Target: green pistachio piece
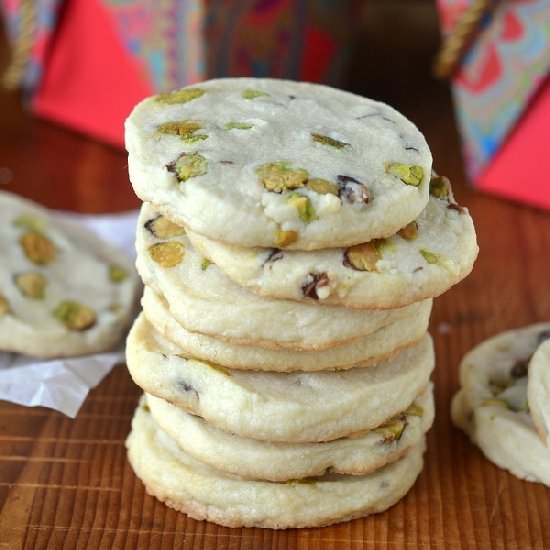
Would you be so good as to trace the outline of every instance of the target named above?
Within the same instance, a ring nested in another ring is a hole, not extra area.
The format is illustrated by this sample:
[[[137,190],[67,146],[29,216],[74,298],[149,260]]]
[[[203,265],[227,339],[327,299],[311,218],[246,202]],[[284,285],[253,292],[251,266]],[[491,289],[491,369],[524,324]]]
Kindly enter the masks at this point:
[[[119,265],[115,264],[111,264],[109,267],[109,277],[111,281],[116,284],[123,282],[128,276],[128,272],[124,268]]]
[[[419,251],[420,253],[429,264],[436,264],[438,263],[440,258],[439,255],[429,251],[425,249],[420,249]]]
[[[22,294],[27,298],[38,300],[40,299],[44,299],[47,280],[45,276],[37,272],[26,272],[14,276],[14,282]]]
[[[308,223],[316,218],[314,208],[309,198],[296,192],[294,192],[287,196],[286,201],[289,205],[296,209],[299,217],[303,222]]]
[[[141,409],[147,413],[150,413],[150,408],[147,404],[143,404],[141,408],[143,408]]]
[[[258,97],[267,96],[269,96],[269,94],[265,92],[253,89],[246,89],[242,91],[241,96],[245,99],[250,100],[254,99]]]
[[[144,224],[144,227],[157,238],[165,239],[169,239],[173,237],[179,236],[185,233],[185,229],[183,227],[172,222],[163,216],[161,214],[155,218],[148,221]]]
[[[204,271],[213,263],[208,259],[204,257],[201,263],[201,270]]]
[[[155,101],[165,104],[174,104],[185,103],[198,98],[205,94],[206,90],[199,88],[183,88],[169,93],[160,94],[156,96]]]
[[[95,325],[97,318],[96,314],[92,309],[87,306],[71,300],[67,300],[60,303],[53,312],[53,316],[65,325],[67,329],[75,331],[83,331],[88,329]]]
[[[276,244],[278,248],[283,247],[293,243],[298,240],[298,232],[293,230],[278,230],[276,233]]]
[[[192,153],[188,154],[184,153],[176,160],[174,167],[176,175],[179,181],[184,182],[193,177],[201,176],[206,174],[208,169],[208,163],[205,157],[198,153]]]
[[[411,416],[423,417],[424,415],[424,409],[420,406],[415,403],[413,403],[406,409],[405,414]]]
[[[264,187],[269,191],[280,193],[286,190],[296,189],[305,185],[308,178],[308,172],[301,168],[294,168],[290,163],[283,161],[277,161],[259,166],[256,171]]]
[[[181,263],[185,254],[185,250],[182,243],[175,241],[171,241],[167,242],[162,242],[156,243],[149,247],[149,253],[154,262],[163,267],[169,268],[174,267]]]
[[[34,230],[29,230],[22,235],[19,241],[20,244],[24,253],[31,262],[40,265],[46,265],[52,262],[56,256],[56,250],[55,246],[51,240],[43,234]]]
[[[402,237],[403,239],[408,240],[413,240],[417,238],[418,230],[418,225],[416,221],[413,221],[398,231],[398,235]]]
[[[333,183],[328,180],[321,178],[312,178],[307,181],[307,187],[312,190],[320,194],[331,194],[337,196],[338,194],[338,187]]]
[[[172,135],[176,135],[182,137],[187,137],[191,136],[194,132],[202,128],[202,124],[200,122],[188,120],[182,120],[180,121],[170,121],[160,124],[157,129],[160,133]]]
[[[342,142],[328,136],[317,133],[311,133],[311,136],[314,142],[330,146],[339,149],[343,148],[351,145],[348,143]]]
[[[381,247],[384,240],[382,239],[378,239],[366,243],[362,243],[348,248],[344,254],[344,265],[353,269],[360,271],[377,271],[376,266],[377,262],[382,258]]]
[[[0,295],[0,318],[10,313],[10,311],[11,311],[9,302],[6,297],[1,294]]]
[[[424,171],[422,167],[417,165],[410,165],[394,162],[390,162],[385,165],[385,172],[398,178],[405,184],[418,187],[422,180],[424,175]]]
[[[47,225],[47,221],[39,217],[29,214],[24,214],[15,219],[13,223],[17,228],[29,230],[34,231],[39,233],[44,231]]]
[[[227,130],[236,129],[243,130],[247,130],[253,128],[253,125],[248,123],[235,121],[233,121],[225,124],[224,128]]]
[[[383,435],[384,444],[385,443],[396,441],[400,439],[407,425],[406,419],[402,418],[395,418],[378,427],[374,431]]]
[[[197,134],[182,139],[185,143],[190,144],[191,144],[208,139],[208,136],[205,134]]]
[[[436,198],[445,199],[450,199],[450,183],[449,179],[443,176],[432,176],[430,183],[430,194]]]

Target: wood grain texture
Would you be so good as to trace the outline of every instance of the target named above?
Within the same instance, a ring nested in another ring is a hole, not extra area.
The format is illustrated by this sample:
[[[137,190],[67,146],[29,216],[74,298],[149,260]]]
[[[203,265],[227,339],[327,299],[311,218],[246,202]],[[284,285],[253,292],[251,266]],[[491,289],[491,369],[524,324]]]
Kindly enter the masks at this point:
[[[190,519],[171,510],[147,495],[126,462],[124,443],[139,394],[123,365],[117,367],[89,396],[75,421],[43,408],[30,409],[0,402],[0,549],[225,549],[229,550],[268,549],[308,550],[373,549],[550,549],[550,488],[521,481],[494,466],[450,423],[449,402],[457,387],[457,368],[463,354],[484,339],[503,330],[550,318],[550,215],[471,191],[465,184],[448,88],[427,76],[437,45],[437,29],[432,3],[423,2],[407,13],[406,2],[367,2],[363,27],[355,48],[348,87],[366,95],[387,100],[416,122],[426,135],[434,153],[437,170],[451,177],[459,200],[471,209],[477,228],[481,252],[472,276],[436,301],[430,327],[436,343],[437,367],[435,372],[437,416],[429,437],[424,471],[408,496],[385,514],[321,529],[277,531],[254,529],[229,529]],[[125,154],[24,114],[14,94],[0,95],[0,180],[7,189],[35,199],[47,206],[90,212],[113,211],[138,206],[127,181]],[[396,29],[397,41],[387,39],[386,28]]]

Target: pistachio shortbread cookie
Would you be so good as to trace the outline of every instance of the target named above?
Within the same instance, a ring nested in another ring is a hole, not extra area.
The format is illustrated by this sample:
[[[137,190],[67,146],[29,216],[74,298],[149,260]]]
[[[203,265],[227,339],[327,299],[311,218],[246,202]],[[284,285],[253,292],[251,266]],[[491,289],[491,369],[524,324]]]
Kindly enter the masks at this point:
[[[283,483],[247,480],[219,471],[194,459],[179,448],[153,421],[149,413],[139,406],[132,421],[132,430],[126,442],[129,460],[137,476],[144,482],[147,492],[171,507],[196,519],[212,521],[230,527],[253,527],[284,528],[321,526],[384,511],[404,496],[413,485],[422,468],[425,442],[421,442],[400,460],[366,476],[351,476],[334,474]]]
[[[199,85],[146,99],[136,106],[126,122],[126,147],[129,153],[129,174],[136,194],[145,201],[152,202],[169,218],[211,238],[243,246],[286,247],[299,250],[310,250],[336,246],[347,246],[391,235],[417,217],[427,204],[432,157],[424,137],[410,121],[387,105],[346,92],[319,85],[268,79],[234,78],[207,81]]]
[[[465,355],[460,368],[461,389],[454,397],[451,410],[454,423],[465,431],[491,461],[522,479],[539,482],[550,486],[550,450],[539,439],[528,408],[527,389],[530,358],[542,339],[550,337],[550,324],[539,324],[523,329],[504,332],[484,342]]]
[[[295,373],[275,373],[232,370],[181,355],[179,348],[159,335],[141,315],[134,324],[127,341],[126,354],[128,368],[135,383],[147,391],[204,418],[215,426],[242,436],[260,440],[298,442],[331,440],[359,431],[374,428],[406,409],[427,385],[434,365],[432,339],[427,335],[415,346],[406,350],[390,361],[373,367],[335,372]]]
[[[131,261],[117,250],[77,225],[53,217],[44,209],[34,203],[4,192],[0,192],[0,305],[0,351],[18,352],[40,357],[68,356],[108,350],[119,341],[129,323],[135,302],[138,279]]]
[[[550,323],[547,328],[539,332],[539,341],[543,341],[530,359],[528,370],[528,400],[530,412],[535,426],[542,441],[550,448]]]
[[[188,229],[187,233],[193,245],[235,282],[263,296],[296,300],[314,301],[351,308],[390,308],[399,307],[443,293],[470,273],[478,251],[472,219],[466,210],[445,198],[432,197],[427,207],[416,220],[394,236],[346,248],[335,248],[310,252],[257,248],[245,248],[211,240]]]
[[[214,336],[228,341],[271,349],[284,348],[299,350],[326,349],[357,337],[367,335],[400,319],[422,317],[422,313],[431,307],[430,300],[387,311],[356,310],[338,307],[320,307],[316,304],[262,298],[234,283],[201,255],[191,246],[183,228],[172,223],[162,216],[150,204],[144,203],[139,218],[136,240],[138,270],[145,284],[164,297],[169,305],[170,314],[187,330]]]
[[[316,351],[294,351],[286,349],[268,349],[247,345],[234,344],[211,336],[188,331],[171,316],[166,301],[154,293],[150,288],[146,288],[142,300],[144,315],[160,334],[173,342],[186,355],[236,369],[284,372],[297,371],[343,370],[351,368],[365,368],[390,359],[422,338],[428,328],[431,306],[427,301],[415,317],[401,319],[368,335],[359,337],[326,350]]]
[[[248,479],[260,479],[272,481],[286,481],[332,473],[359,475],[370,473],[401,458],[413,447],[418,445],[433,422],[434,406],[431,384],[408,409],[373,430],[357,434],[353,437],[322,443],[300,443],[268,442],[244,438],[218,429],[199,417],[191,415],[183,410],[161,399],[148,395],[147,402],[156,424],[176,442],[181,449],[194,458],[219,470]]]

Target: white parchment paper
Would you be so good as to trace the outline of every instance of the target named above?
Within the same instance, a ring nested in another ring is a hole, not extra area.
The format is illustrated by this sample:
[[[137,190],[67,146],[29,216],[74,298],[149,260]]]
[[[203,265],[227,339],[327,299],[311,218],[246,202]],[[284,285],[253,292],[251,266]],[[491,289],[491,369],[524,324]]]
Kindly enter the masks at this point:
[[[90,389],[97,385],[111,370],[115,364],[124,360],[124,351],[122,344],[118,351],[69,358],[41,360],[20,354],[0,352],[0,398],[26,406],[45,406],[59,411],[73,418],[76,416]],[[59,212],[52,214],[80,224],[94,232],[101,238],[116,246],[133,258],[135,254],[134,242],[138,211],[133,211],[115,215],[100,215],[96,216]]]

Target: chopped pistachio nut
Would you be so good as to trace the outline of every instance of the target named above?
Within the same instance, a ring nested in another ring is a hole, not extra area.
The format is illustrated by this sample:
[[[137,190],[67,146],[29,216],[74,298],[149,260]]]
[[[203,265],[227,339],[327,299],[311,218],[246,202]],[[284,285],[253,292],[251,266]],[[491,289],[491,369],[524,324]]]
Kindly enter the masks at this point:
[[[224,367],[217,364],[207,363],[209,367],[213,369],[226,376],[232,376],[232,374],[230,370]]]
[[[115,264],[111,264],[109,267],[109,277],[112,282],[117,284],[123,282],[128,276],[128,272],[124,268],[119,265]]]
[[[251,100],[256,98],[259,97],[265,96],[269,96],[269,94],[265,92],[259,90],[251,89],[246,89],[242,91],[241,96],[245,99]]]
[[[44,299],[47,281],[45,276],[37,272],[26,272],[14,276],[14,282],[24,297],[32,299]]]
[[[143,408],[141,409],[147,413],[151,412],[150,411],[150,407],[146,404],[143,404],[141,408]]]
[[[183,227],[172,222],[163,216],[160,215],[155,218],[147,221],[144,225],[145,228],[157,238],[167,239],[185,234],[185,230]]]
[[[182,120],[180,121],[170,121],[160,124],[157,129],[160,133],[172,135],[176,135],[182,137],[187,137],[191,136],[194,132],[202,128],[202,124],[200,122],[188,120]]]
[[[316,481],[312,479],[308,478],[305,478],[301,479],[293,479],[286,481],[287,484],[294,485],[312,485],[316,483]]]
[[[158,264],[163,267],[167,267],[168,268],[177,266],[184,259],[185,250],[182,243],[175,241],[163,242],[156,243],[149,247],[149,253],[152,259]]]
[[[56,248],[52,241],[47,237],[41,233],[34,230],[29,230],[22,235],[19,241],[24,252],[28,259],[35,264],[44,265],[51,263],[56,258]]]
[[[308,172],[301,168],[294,168],[290,163],[283,161],[277,161],[259,166],[256,171],[264,187],[269,191],[280,193],[286,190],[296,189],[305,185],[308,178]]]
[[[496,406],[508,409],[510,409],[509,404],[504,400],[494,398],[496,399],[490,399],[484,400],[481,404],[481,406]]]
[[[47,224],[46,220],[30,214],[24,214],[15,219],[13,223],[16,227],[23,229],[30,230],[38,232],[43,232],[45,229]]]
[[[307,181],[307,187],[312,190],[320,194],[329,194],[338,195],[338,187],[333,183],[328,180],[321,178],[312,178]]]
[[[224,127],[227,130],[236,129],[243,130],[247,130],[253,128],[253,125],[248,123],[235,121],[231,121],[231,122],[226,123]]]
[[[398,441],[402,436],[404,431],[407,426],[407,420],[403,418],[395,418],[378,427],[374,431],[383,435],[383,439],[385,443],[389,442]]]
[[[183,88],[169,93],[160,94],[156,96],[155,101],[165,104],[174,104],[185,103],[198,98],[205,94],[206,90],[199,88]]]
[[[292,192],[286,199],[286,202],[291,206],[296,209],[299,217],[303,222],[308,223],[315,219],[316,217],[314,208],[309,198],[296,192]]]
[[[343,263],[347,267],[360,271],[376,271],[376,264],[382,258],[381,249],[381,244],[384,239],[380,239],[352,246],[345,251]]]
[[[298,240],[298,232],[293,230],[278,230],[276,233],[276,245],[279,247],[283,247],[293,243]]]
[[[402,237],[403,239],[408,240],[413,240],[417,238],[418,232],[418,225],[416,221],[413,221],[398,231],[398,235]]]
[[[208,169],[208,163],[205,157],[198,153],[184,153],[175,161],[174,170],[179,181],[184,182],[193,177],[201,176],[206,174]]]
[[[204,271],[213,263],[208,259],[204,257],[201,263],[201,270]]]
[[[394,162],[386,163],[385,170],[388,174],[398,177],[405,184],[418,187],[422,180],[424,175],[424,171],[422,167],[418,165],[410,165]]]
[[[0,295],[0,317],[2,317],[10,313],[10,306],[8,301],[6,297],[1,294]]]
[[[439,255],[429,251],[425,249],[420,249],[419,252],[429,264],[436,264],[438,263],[440,259]]]
[[[74,301],[68,300],[60,303],[53,312],[53,316],[65,325],[66,329],[77,331],[83,331],[88,329],[95,325],[97,318],[96,313],[89,307]]]
[[[328,136],[317,133],[311,133],[311,136],[314,142],[326,145],[340,149],[350,145],[349,143],[339,141],[335,139]]]
[[[406,409],[405,414],[411,416],[423,417],[424,415],[424,409],[420,406],[415,403],[413,403]]]
[[[449,199],[450,195],[450,182],[448,178],[441,176],[433,175],[430,181],[430,194],[436,198],[445,199]]]

